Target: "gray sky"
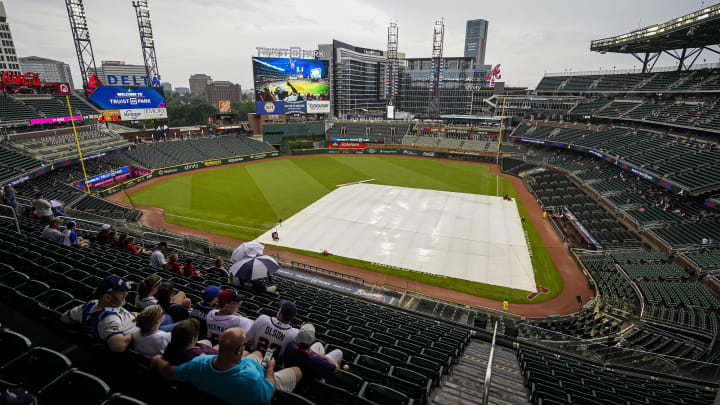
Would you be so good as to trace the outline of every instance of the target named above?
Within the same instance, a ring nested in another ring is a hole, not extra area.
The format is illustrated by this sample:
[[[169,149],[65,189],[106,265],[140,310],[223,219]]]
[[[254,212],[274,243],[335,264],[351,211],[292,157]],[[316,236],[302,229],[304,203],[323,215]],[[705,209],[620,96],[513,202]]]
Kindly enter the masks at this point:
[[[319,0],[300,2],[288,0],[149,0],[160,73],[163,81],[169,81],[174,86],[188,87],[188,77],[194,73],[207,73],[217,80],[228,80],[240,83],[244,89],[252,87],[251,56],[255,55],[255,46],[278,47],[298,46],[304,49],[316,49],[317,43],[328,43],[334,39],[369,48],[386,49],[387,24],[394,18],[399,24],[399,50],[409,57],[427,57],[431,54],[433,25],[436,18],[445,19],[445,56],[462,56],[466,19],[483,18],[490,20],[486,64],[502,64],[502,79],[509,85],[535,87],[545,72],[592,70],[633,67],[637,62],[629,55],[599,54],[588,51],[591,40],[624,33],[642,26],[663,22],[701,8],[701,0],[606,0],[600,3],[590,0],[433,1],[427,0]],[[40,56],[64,61],[71,66],[76,86],[81,82],[64,0],[3,0],[19,56]],[[96,60],[124,60],[128,63],[142,64],[142,57],[134,12],[130,0],[84,0]],[[715,54],[703,54],[708,63],[719,61]],[[673,61],[666,56],[657,66],[671,65]]]

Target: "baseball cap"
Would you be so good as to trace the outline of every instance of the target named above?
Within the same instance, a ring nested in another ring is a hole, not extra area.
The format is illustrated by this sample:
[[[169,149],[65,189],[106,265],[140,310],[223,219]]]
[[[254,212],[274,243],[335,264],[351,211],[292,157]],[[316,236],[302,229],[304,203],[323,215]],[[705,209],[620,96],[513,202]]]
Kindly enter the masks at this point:
[[[214,285],[210,285],[203,292],[205,297],[209,299],[213,299],[217,297],[221,294],[221,292],[220,288]]]
[[[101,228],[103,230],[107,230],[113,227],[112,226],[112,225],[107,224],[103,224]]]
[[[280,300],[280,312],[283,316],[283,321],[289,322],[295,318],[297,312],[295,303],[291,301],[287,300]]]
[[[306,323],[301,326],[296,337],[296,343],[304,345],[309,346],[313,344],[315,340],[315,329],[313,325],[309,323]]]
[[[96,296],[108,293],[117,292],[125,292],[131,290],[131,284],[120,277],[115,275],[110,275],[99,281],[96,287],[94,292]]]
[[[77,226],[77,223],[74,221],[70,221],[66,223],[66,227],[73,227]]]
[[[158,243],[158,246],[166,247],[168,246],[167,243],[168,242],[162,241]]]
[[[232,302],[240,302],[243,298],[234,290],[223,290],[218,296],[218,303],[219,307],[221,307]]]

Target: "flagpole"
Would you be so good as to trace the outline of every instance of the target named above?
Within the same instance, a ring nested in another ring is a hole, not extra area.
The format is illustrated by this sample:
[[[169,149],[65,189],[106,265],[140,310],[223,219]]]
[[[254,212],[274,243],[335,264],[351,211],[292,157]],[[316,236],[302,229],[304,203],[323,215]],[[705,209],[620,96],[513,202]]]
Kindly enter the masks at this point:
[[[498,139],[498,144],[496,154],[496,162],[498,165],[498,169],[499,167],[499,156],[501,144],[504,117],[505,105],[506,98],[504,96],[503,101],[503,106],[501,116],[500,131]],[[496,196],[499,196],[499,174],[496,178]]]
[[[77,148],[84,177],[85,181],[85,187],[88,194],[91,194],[90,187],[88,181],[83,159],[76,128],[70,102],[69,99],[69,95],[66,95],[66,100],[70,116]]]

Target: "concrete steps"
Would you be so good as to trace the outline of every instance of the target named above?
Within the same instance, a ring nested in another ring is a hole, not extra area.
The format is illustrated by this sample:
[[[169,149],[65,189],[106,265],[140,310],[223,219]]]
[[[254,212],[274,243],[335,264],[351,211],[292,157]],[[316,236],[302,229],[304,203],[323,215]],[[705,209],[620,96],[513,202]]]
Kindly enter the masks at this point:
[[[471,405],[482,404],[484,389],[484,381],[490,349],[490,343],[473,340],[466,348],[460,361],[451,369],[450,373],[443,381],[440,387],[434,391],[431,400],[431,404],[445,405],[454,404]],[[488,403],[495,405],[516,405],[529,404],[527,391],[523,384],[523,380],[520,374],[520,367],[514,350],[501,347],[496,345],[493,364],[493,372]]]

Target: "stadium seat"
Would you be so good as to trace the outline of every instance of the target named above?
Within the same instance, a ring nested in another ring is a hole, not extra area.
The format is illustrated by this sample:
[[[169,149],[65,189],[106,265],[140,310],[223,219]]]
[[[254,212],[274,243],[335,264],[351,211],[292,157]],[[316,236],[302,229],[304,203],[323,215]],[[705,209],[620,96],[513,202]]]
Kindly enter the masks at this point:
[[[117,393],[110,396],[107,400],[102,403],[102,405],[146,405],[146,403],[134,398]]]
[[[39,393],[41,400],[63,405],[98,405],[105,401],[108,397],[110,392],[110,388],[104,381],[93,375],[74,369],[72,369],[42,389]]]
[[[356,395],[342,388],[327,384],[317,380],[313,380],[308,390],[308,394],[315,403],[319,405],[356,405]]]
[[[330,385],[341,388],[353,394],[359,393],[364,383],[363,379],[359,376],[346,371],[341,371],[327,378],[325,382]]]
[[[49,349],[41,347],[37,347],[29,350],[29,351],[0,368],[0,380],[14,384],[18,384],[31,391],[36,392],[43,388],[69,370],[72,365],[70,360],[65,356],[59,353]]]
[[[380,405],[407,405],[412,403],[412,400],[402,393],[390,388],[376,384],[370,382],[359,395]]]
[[[31,341],[23,335],[7,329],[2,329],[0,332],[0,346],[4,348],[0,353],[0,366],[7,364],[10,360],[14,359],[28,351],[32,345]]]
[[[287,392],[279,390],[276,390],[273,398],[270,403],[273,404],[282,405],[286,404],[291,405],[314,405],[315,403],[297,394],[291,392]]]

